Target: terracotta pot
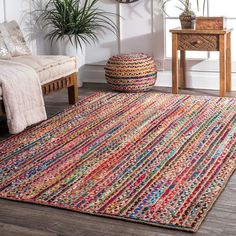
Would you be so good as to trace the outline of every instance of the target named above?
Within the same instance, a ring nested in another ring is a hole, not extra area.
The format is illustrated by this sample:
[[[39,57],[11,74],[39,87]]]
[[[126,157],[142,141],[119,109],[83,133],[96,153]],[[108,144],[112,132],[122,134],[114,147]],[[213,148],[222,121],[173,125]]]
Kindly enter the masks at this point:
[[[181,24],[182,29],[194,29],[194,25],[196,16],[195,16],[194,12],[190,11],[184,11],[179,17]]]

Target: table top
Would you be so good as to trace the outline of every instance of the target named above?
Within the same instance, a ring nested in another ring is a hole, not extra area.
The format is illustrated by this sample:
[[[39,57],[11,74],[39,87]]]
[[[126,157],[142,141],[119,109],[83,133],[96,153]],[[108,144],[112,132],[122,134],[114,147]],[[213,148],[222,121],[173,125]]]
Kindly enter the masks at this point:
[[[171,33],[186,34],[214,34],[212,35],[221,34],[226,34],[232,31],[234,29],[230,28],[226,28],[222,30],[203,30],[187,29],[183,29],[179,27],[177,28],[171,29],[170,31]]]

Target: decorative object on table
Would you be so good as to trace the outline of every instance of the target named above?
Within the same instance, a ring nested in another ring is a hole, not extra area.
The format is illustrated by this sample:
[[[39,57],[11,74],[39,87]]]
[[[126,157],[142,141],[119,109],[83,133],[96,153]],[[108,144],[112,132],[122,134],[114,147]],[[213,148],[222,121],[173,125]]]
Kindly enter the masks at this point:
[[[196,30],[222,30],[226,28],[226,21],[224,17],[196,17]]]
[[[141,92],[149,90],[155,85],[157,73],[157,69],[156,64],[153,58],[147,54],[141,53],[132,53],[130,54],[124,54],[113,56],[109,59],[106,65],[105,70],[105,75],[107,82],[113,90],[123,92]]]
[[[195,18],[196,16],[194,12],[189,9],[185,9],[180,15],[179,17],[181,24],[182,29],[194,29],[194,24]]]
[[[43,25],[50,29],[46,35],[53,44],[57,41],[60,45],[56,44],[56,49],[59,53],[63,53],[69,56],[77,56],[78,66],[80,67],[84,65],[85,61],[85,56],[83,51],[85,45],[98,41],[99,34],[104,34],[104,30],[108,30],[117,35],[118,30],[117,25],[111,18],[118,15],[100,9],[97,5],[100,0],[69,0],[65,1],[57,0],[48,0],[46,7],[42,10],[40,12],[39,20],[42,21]],[[79,79],[79,83],[81,82]]]
[[[231,33],[232,29],[216,30],[186,30],[179,28],[169,30],[172,34],[172,93],[178,93],[178,88],[186,88],[186,60],[185,51],[219,51],[220,56],[219,60],[220,76],[219,84],[220,90],[220,96],[223,97],[225,96],[227,92],[231,91],[231,83],[232,85],[231,76]],[[178,63],[178,50],[180,50],[180,65],[181,71],[180,80],[179,82]]]
[[[181,5],[177,6],[175,6],[183,12],[179,15],[179,17],[181,24],[182,29],[194,29],[194,26],[196,15],[192,9],[191,8],[191,0],[177,0],[177,2]],[[168,16],[166,7],[167,3],[171,3],[172,0],[159,0],[161,4],[161,8],[166,15]],[[205,8],[206,0],[203,0],[203,14]],[[197,7],[199,11],[199,0],[195,0],[196,3],[197,1]],[[176,5],[176,1],[174,1],[175,3]]]
[[[122,3],[132,3],[137,1],[139,0],[116,0],[117,2]]]
[[[236,99],[165,94],[152,93],[97,93],[80,101],[74,106],[44,122],[0,143],[0,197],[8,199],[63,208],[85,213],[138,222],[180,230],[196,232],[209,211],[223,190],[235,169],[236,158],[235,154],[236,138],[235,128]]]

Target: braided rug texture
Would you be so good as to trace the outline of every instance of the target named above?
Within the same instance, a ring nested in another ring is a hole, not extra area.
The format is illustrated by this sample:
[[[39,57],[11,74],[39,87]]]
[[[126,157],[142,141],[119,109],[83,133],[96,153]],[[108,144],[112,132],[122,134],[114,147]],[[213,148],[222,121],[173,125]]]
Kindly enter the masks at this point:
[[[235,170],[236,164],[236,100],[228,98],[201,97],[153,93],[124,94],[99,92],[81,101],[77,105],[70,108],[48,120],[0,143],[0,197],[14,200],[23,201],[69,209],[80,212],[117,218],[189,231],[196,231]]]

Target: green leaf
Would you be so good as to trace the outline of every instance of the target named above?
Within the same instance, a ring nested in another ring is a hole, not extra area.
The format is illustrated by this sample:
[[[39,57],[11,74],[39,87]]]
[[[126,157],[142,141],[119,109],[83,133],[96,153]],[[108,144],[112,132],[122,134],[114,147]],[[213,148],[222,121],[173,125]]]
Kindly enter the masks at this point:
[[[78,46],[82,49],[82,43],[88,44],[98,41],[98,33],[104,33],[104,30],[107,30],[117,35],[118,33],[118,28],[115,22],[110,18],[116,16],[121,17],[116,14],[110,13],[98,8],[97,4],[99,0],[48,0],[45,8],[40,13],[39,19],[43,22],[43,26],[51,29],[49,33],[46,35],[52,43],[52,41],[57,41],[62,39],[68,37],[71,44],[75,45],[76,49]]]

